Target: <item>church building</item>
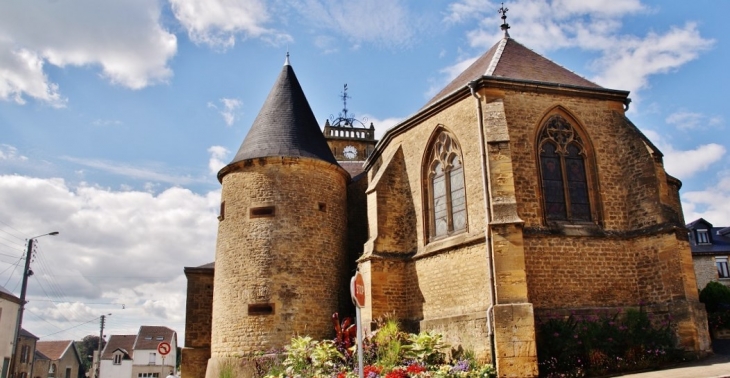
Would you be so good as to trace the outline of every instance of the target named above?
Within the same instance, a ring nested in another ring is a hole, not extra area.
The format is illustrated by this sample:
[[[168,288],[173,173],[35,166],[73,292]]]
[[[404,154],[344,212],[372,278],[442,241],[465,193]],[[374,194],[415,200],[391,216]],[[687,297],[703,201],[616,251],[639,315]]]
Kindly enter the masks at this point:
[[[352,312],[348,283],[356,268],[364,275],[367,301],[361,325],[367,334],[376,318],[393,314],[409,331],[438,330],[450,345],[474,351],[478,358],[494,363],[500,377],[537,377],[536,320],[641,307],[653,315],[672,319],[681,349],[699,356],[711,351],[704,306],[699,302],[691,253],[679,198],[680,181],[664,172],[661,153],[625,115],[630,103],[627,91],[603,88],[532,51],[510,37],[504,23],[504,37],[415,113],[374,141],[374,127],[356,123],[344,108],[338,119],[319,127],[288,58],[242,145],[231,162],[217,173],[222,189],[215,263],[184,268],[188,281],[185,348],[182,353],[182,373],[185,378],[216,378],[220,367],[246,356],[283,347],[293,335],[309,335],[317,339],[333,337],[330,317],[335,311]]]

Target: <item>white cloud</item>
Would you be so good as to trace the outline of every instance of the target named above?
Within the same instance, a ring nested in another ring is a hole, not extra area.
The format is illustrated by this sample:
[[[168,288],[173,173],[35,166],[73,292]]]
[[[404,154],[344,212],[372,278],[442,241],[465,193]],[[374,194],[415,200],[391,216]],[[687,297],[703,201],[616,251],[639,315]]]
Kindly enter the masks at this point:
[[[43,70],[44,61],[34,52],[24,49],[17,49],[9,41],[0,39],[0,76],[0,99],[13,101],[21,105],[27,103],[23,96],[29,96],[45,102],[54,107],[64,107],[67,100],[60,95],[57,85],[49,81]]]
[[[682,28],[672,27],[670,31],[664,34],[650,33],[644,38],[626,36],[615,39],[611,45],[603,50],[603,56],[594,62],[594,66],[600,73],[594,79],[597,83],[615,88],[619,88],[632,91],[637,91],[648,86],[648,79],[651,75],[670,72],[697,58],[701,52],[710,48],[714,42],[702,38],[694,23],[688,23]]]
[[[363,43],[367,43],[392,48],[405,46],[409,44],[417,33],[420,26],[418,17],[410,10],[402,0],[369,0],[359,1],[337,0],[300,0],[293,3],[294,7],[316,28],[347,38],[352,44],[352,49],[357,49]]]
[[[216,175],[226,164],[223,160],[228,156],[229,151],[225,147],[219,146],[212,146],[207,150],[210,154],[209,165],[209,170],[212,175]]]
[[[237,110],[241,107],[242,103],[239,99],[230,98],[222,98],[218,100],[223,104],[223,109],[220,110],[220,114],[222,115],[227,126],[232,126],[236,119],[237,114]],[[211,102],[206,105],[210,108],[218,110],[218,106]]]
[[[439,71],[443,76],[439,79],[434,81],[424,95],[426,98],[430,98],[437,94],[441,90],[449,83],[465,70],[478,59],[478,56],[464,59],[450,66],[445,67]]]
[[[93,0],[63,1],[30,0],[3,2],[0,16],[0,98],[22,103],[27,96],[55,106],[63,106],[66,100],[60,95],[58,86],[50,81],[43,69],[45,63],[60,67],[73,66],[97,66],[101,68],[102,75],[113,83],[135,89],[166,80],[173,74],[167,64],[177,50],[176,36],[163,29],[159,22],[162,7],[159,2],[143,0],[129,0],[113,2],[102,2]]]
[[[664,155],[664,166],[667,173],[680,179],[686,179],[691,177],[700,172],[706,171],[711,165],[721,160],[726,152],[725,147],[719,144],[713,143],[701,145],[693,149],[687,150],[678,150],[670,144],[658,133],[652,130],[641,130],[661,151]]]
[[[569,48],[577,48],[598,53],[598,57],[589,66],[595,74],[592,80],[603,86],[636,92],[649,85],[648,80],[651,75],[670,72],[697,58],[700,53],[712,47],[714,41],[702,38],[695,24],[690,22],[681,27],[674,26],[665,32],[650,32],[642,37],[624,34],[621,30],[623,17],[649,11],[639,0],[606,0],[594,1],[572,0],[519,0],[509,4],[508,21],[513,27],[510,31],[511,36],[527,46],[540,52]],[[471,46],[483,49],[489,48],[503,36],[499,28],[501,21],[496,13],[497,5],[487,5],[477,0],[462,0],[448,5],[449,13],[444,19],[446,23],[474,18],[482,19],[478,27],[468,31],[466,35]],[[634,100],[638,100],[635,92]]]
[[[19,154],[17,148],[13,146],[5,144],[0,144],[0,161],[4,160],[7,161],[27,161],[28,159],[26,156]]]
[[[96,119],[91,123],[95,126],[116,126],[124,124],[121,121],[117,120],[97,119]]]
[[[686,110],[680,110],[669,115],[665,120],[668,124],[674,125],[678,130],[688,130],[705,129],[708,127],[715,127],[722,126],[724,122],[723,118],[720,116],[715,116],[709,117],[701,113],[685,111]]]
[[[13,214],[1,219],[0,228],[16,236],[5,235],[22,247],[24,238],[50,231],[60,231],[59,236],[38,238],[32,268],[35,273],[29,285],[30,313],[23,326],[38,336],[44,336],[110,312],[114,315],[108,319],[109,333],[135,334],[140,325],[167,325],[182,333],[185,309],[185,287],[184,266],[197,266],[213,261],[214,257],[220,191],[197,194],[182,188],[169,188],[156,195],[138,191],[117,191],[89,186],[69,187],[63,179],[43,179],[20,176],[0,176],[0,214]],[[88,325],[57,334],[46,339],[80,338],[98,329],[98,319]],[[21,274],[17,271],[9,278],[10,271],[0,274],[0,281],[9,283],[10,291]]]
[[[225,49],[235,46],[236,35],[240,35],[244,38],[249,37],[260,37],[273,43],[288,42],[293,40],[289,35],[264,27],[270,20],[270,15],[265,2],[258,0],[169,0],[175,16],[186,29],[191,40],[197,43],[202,43],[214,47]]]
[[[363,118],[367,118],[367,126],[368,128],[371,122],[375,128],[375,139],[380,140],[386,131],[390,129],[405,119],[406,118],[400,117],[395,117],[380,119],[366,114]]]
[[[84,159],[66,156],[62,156],[61,159],[88,167],[97,169],[101,171],[110,173],[139,180],[150,180],[154,182],[160,182],[178,185],[183,185],[202,181],[201,179],[185,175],[175,175],[163,172],[166,169],[158,167],[145,167],[135,166],[128,164],[96,159]],[[155,185],[154,183],[147,183]]]
[[[730,226],[730,171],[725,171],[720,173],[718,183],[704,190],[686,192],[682,194],[681,199],[686,221],[690,222],[699,218],[704,218],[718,227],[723,227]]]

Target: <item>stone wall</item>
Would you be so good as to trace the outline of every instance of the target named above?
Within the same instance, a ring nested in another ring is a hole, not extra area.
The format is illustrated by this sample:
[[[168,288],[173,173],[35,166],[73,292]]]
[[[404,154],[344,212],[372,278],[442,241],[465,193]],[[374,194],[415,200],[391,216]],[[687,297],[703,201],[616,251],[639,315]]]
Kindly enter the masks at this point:
[[[222,199],[225,205],[225,215],[219,224],[215,268],[211,350],[212,356],[207,375],[211,377],[211,365],[221,358],[240,356],[282,347],[296,334],[307,334],[318,339],[330,337],[332,332],[330,317],[340,307],[341,290],[347,290],[347,283],[343,282],[346,250],[347,221],[346,206],[346,185],[349,175],[339,166],[315,159],[274,157],[247,160],[233,164],[222,179]]]
[[[187,288],[185,340],[185,346],[182,351],[181,374],[186,378],[201,378],[205,377],[207,361],[210,357],[214,273],[213,267],[185,268],[185,273],[188,281]]]
[[[701,255],[693,257],[694,264],[694,268],[697,280],[697,288],[701,290],[710,282],[719,280],[717,267],[715,263],[715,256],[704,256]]]

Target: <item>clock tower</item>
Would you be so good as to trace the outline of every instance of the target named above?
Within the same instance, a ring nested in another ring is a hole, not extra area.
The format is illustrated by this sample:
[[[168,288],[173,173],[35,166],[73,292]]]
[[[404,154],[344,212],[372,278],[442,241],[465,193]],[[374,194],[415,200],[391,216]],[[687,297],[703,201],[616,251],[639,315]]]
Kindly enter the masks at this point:
[[[372,152],[377,142],[374,137],[375,129],[372,123],[367,127],[363,121],[355,119],[353,114],[348,114],[347,103],[347,99],[350,98],[347,92],[347,84],[345,84],[341,97],[344,105],[342,111],[337,118],[332,117],[325,122],[324,129],[324,136],[336,160],[347,170],[354,175],[353,169],[360,166]],[[359,171],[363,171],[360,167]]]

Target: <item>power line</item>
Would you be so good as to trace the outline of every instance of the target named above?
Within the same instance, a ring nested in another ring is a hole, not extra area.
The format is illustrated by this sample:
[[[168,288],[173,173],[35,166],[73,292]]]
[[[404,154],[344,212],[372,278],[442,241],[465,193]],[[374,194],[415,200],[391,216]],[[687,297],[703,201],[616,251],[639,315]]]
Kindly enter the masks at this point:
[[[42,338],[43,338],[57,334],[63,332],[69,331],[69,330],[77,328],[81,326],[95,321],[98,319],[100,319],[100,317],[98,317],[93,319],[68,328],[64,329],[60,331],[49,334],[41,337]]]

